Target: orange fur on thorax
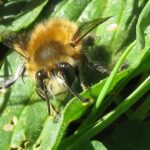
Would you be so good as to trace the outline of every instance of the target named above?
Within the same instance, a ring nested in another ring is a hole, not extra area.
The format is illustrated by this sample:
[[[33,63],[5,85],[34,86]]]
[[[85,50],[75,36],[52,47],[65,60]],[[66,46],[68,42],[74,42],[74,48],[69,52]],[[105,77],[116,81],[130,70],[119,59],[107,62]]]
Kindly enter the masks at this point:
[[[77,30],[77,28],[76,24],[67,20],[63,19],[55,18],[57,19],[51,19],[42,23],[38,24],[33,31],[31,35],[30,39],[28,43],[27,50],[25,50],[25,55],[27,56],[28,60],[26,66],[27,70],[31,75],[35,76],[35,73],[39,70],[47,67],[51,68],[56,64],[62,62],[67,62],[70,64],[74,65],[75,62],[74,59],[80,56],[81,44],[75,47],[75,48],[71,46],[71,41],[73,37],[73,36]]]

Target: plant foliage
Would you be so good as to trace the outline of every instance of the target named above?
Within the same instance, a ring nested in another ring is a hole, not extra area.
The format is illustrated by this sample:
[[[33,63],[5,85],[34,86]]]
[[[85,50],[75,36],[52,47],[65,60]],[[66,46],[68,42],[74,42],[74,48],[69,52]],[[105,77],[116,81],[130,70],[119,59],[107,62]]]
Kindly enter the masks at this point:
[[[2,37],[4,31],[11,30],[16,32],[32,29],[34,24],[52,17],[65,17],[80,24],[85,21],[89,21],[97,18],[112,17],[94,30],[92,34],[96,37],[94,46],[87,49],[87,52],[92,61],[103,63],[108,69],[111,75],[103,77],[98,73],[95,83],[91,78],[92,84],[91,89],[82,92],[81,95],[85,97],[91,97],[92,102],[84,104],[75,97],[70,100],[64,108],[60,115],[56,119],[48,116],[46,103],[36,94],[33,81],[26,75],[18,80],[12,87],[6,90],[1,90],[0,95],[0,149],[6,150],[11,149],[40,149],[38,150],[75,149],[100,150],[111,149],[117,150],[124,149],[140,149],[145,150],[150,147],[148,140],[150,136],[149,131],[149,121],[147,121],[149,117],[150,104],[150,41],[149,21],[150,9],[150,0],[106,0],[64,0],[60,1],[48,0],[5,0],[0,0],[0,39],[1,43],[0,48],[1,53],[7,49],[2,46]],[[1,58],[1,62],[0,79],[3,80],[9,78],[15,74],[16,69],[24,60],[15,52],[11,50]],[[87,70],[85,79],[92,75]],[[106,134],[111,130],[110,134]]]

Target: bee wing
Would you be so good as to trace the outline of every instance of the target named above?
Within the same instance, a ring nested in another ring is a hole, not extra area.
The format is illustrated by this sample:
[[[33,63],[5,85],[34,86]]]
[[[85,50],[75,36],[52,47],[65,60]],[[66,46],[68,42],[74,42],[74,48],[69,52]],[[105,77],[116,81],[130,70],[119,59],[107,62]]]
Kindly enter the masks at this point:
[[[2,38],[3,44],[10,48],[15,50],[21,55],[24,57],[26,57],[24,52],[26,48],[28,43],[29,35],[24,32],[19,33],[12,31],[4,31],[2,34]]]
[[[78,44],[85,36],[99,25],[106,21],[110,18],[112,17],[107,17],[105,18],[101,18],[97,19],[87,22],[86,22],[82,24],[81,25],[74,35],[72,39],[72,43],[74,46],[78,45]]]

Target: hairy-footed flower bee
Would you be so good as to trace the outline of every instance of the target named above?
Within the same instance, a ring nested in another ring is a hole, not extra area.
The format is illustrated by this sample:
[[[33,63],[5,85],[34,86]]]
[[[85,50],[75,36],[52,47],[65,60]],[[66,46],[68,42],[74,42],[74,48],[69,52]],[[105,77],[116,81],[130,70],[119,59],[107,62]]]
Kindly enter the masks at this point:
[[[40,96],[47,101],[49,116],[50,114],[50,106],[53,107],[51,103],[50,105],[49,98],[53,97],[59,93],[68,91],[81,100],[84,101],[86,100],[74,91],[71,86],[76,77],[81,84],[79,66],[87,60],[84,54],[83,49],[83,41],[87,34],[93,30],[96,27],[111,17],[106,18],[98,19],[88,22],[83,23],[79,28],[75,23],[70,21],[66,19],[57,18],[53,18],[38,24],[29,35],[23,34],[13,36],[6,39],[8,45],[14,49],[26,59],[26,62],[22,66],[17,74],[14,78],[15,79],[7,80],[0,88],[7,88],[17,81],[17,79],[21,76],[27,71],[28,75],[35,80],[36,86],[36,90],[39,96]]]

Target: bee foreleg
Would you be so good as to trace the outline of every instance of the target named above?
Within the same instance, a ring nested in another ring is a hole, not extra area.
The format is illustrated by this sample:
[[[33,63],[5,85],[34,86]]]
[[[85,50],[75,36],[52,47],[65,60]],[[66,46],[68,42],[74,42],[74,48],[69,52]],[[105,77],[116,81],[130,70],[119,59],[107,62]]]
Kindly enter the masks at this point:
[[[62,76],[61,75],[61,80],[62,80],[65,87],[70,91],[72,95],[76,96],[77,98],[83,102],[88,102],[89,100],[85,98],[84,98],[75,92],[68,84],[65,76],[63,72],[60,72]]]
[[[18,67],[18,68],[13,78],[9,79],[5,81],[4,82],[2,86],[0,86],[0,89],[4,89],[9,87],[15,83],[21,75],[22,77],[23,75],[24,74],[26,69],[24,63],[22,66]]]
[[[45,71],[43,70],[41,70],[37,72],[36,75],[37,82],[36,87],[36,91],[40,97],[42,97],[47,103],[49,117],[51,113],[50,109],[51,111],[50,106],[50,102],[49,101],[50,95],[47,89],[47,87],[45,81],[47,77],[47,75]]]

